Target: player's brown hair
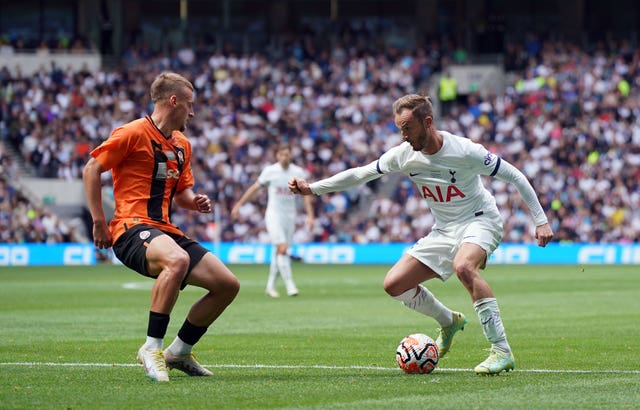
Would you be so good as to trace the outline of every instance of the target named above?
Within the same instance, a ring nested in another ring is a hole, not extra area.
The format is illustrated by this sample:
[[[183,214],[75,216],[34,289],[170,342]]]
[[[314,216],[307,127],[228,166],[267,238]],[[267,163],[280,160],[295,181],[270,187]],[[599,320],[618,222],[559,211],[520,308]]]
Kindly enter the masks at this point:
[[[411,110],[414,117],[422,119],[428,116],[434,117],[433,106],[429,97],[416,94],[408,94],[396,100],[393,104],[392,108],[394,114],[399,114],[402,110],[407,109]]]

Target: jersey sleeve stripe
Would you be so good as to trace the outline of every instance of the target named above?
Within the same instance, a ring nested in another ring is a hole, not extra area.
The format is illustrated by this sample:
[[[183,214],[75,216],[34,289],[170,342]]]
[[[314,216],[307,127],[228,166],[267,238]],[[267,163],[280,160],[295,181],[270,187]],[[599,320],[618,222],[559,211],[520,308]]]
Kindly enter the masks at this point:
[[[379,174],[383,174],[383,173],[380,168],[379,159],[376,163],[376,169]]]
[[[492,177],[496,175],[500,167],[501,163],[501,158],[499,157],[497,157],[497,160],[496,165],[493,171],[490,175]]]

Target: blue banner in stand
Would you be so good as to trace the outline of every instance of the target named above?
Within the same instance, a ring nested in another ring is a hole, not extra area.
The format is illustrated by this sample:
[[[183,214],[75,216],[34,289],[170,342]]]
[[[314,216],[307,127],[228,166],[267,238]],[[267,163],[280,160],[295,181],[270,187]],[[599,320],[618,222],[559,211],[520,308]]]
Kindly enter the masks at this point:
[[[92,265],[96,264],[96,259],[95,250],[93,244],[68,244],[0,244],[0,266],[30,266],[45,265],[49,266],[62,265]]]
[[[504,243],[492,254],[489,260],[491,264],[640,264],[640,245],[634,244],[575,244],[553,243],[543,248],[533,244],[524,244]],[[292,254],[299,256],[307,263],[326,264],[394,264],[412,244],[398,243],[388,244],[312,243],[292,246]],[[205,243],[203,244],[226,263],[269,263],[272,250],[271,246],[263,244],[241,244],[225,243],[219,244]]]
[[[531,244],[522,244],[504,243],[490,256],[489,264],[567,264],[586,265],[609,264],[640,264],[640,244],[567,244],[553,243],[544,248]],[[394,264],[412,244],[397,243],[385,244],[319,243],[292,246],[292,254],[301,257],[306,263],[321,264]],[[93,244],[0,244],[0,266],[71,265],[96,265],[96,251]],[[265,264],[270,262],[273,247],[267,244],[223,243],[202,242],[202,244],[220,258],[224,263],[235,264]]]

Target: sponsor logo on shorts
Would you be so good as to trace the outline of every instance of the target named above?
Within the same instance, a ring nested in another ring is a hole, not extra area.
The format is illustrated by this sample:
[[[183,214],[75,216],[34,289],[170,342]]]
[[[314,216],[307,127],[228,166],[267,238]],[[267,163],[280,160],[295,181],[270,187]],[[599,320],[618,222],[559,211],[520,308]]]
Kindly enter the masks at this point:
[[[145,240],[149,238],[150,236],[150,232],[146,230],[145,231],[141,231],[139,234],[140,239]]]

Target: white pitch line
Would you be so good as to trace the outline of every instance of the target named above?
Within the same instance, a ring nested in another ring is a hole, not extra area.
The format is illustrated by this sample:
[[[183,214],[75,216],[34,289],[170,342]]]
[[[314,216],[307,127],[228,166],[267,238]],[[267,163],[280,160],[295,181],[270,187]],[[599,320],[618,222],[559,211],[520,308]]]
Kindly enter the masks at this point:
[[[303,365],[265,365],[261,364],[249,365],[225,364],[216,364],[214,365],[203,365],[204,367],[213,368],[242,368],[285,369],[318,369],[341,370],[366,370],[389,371],[400,371],[400,368],[391,367],[357,366]],[[50,367],[137,367],[142,365],[131,363],[70,363],[42,362],[0,362],[0,366],[30,366],[35,367],[39,366]],[[640,374],[640,370],[627,370],[605,369],[601,370],[577,369],[519,369],[515,372],[530,373],[581,374]],[[437,368],[434,372],[469,372],[473,369],[457,368]]]

